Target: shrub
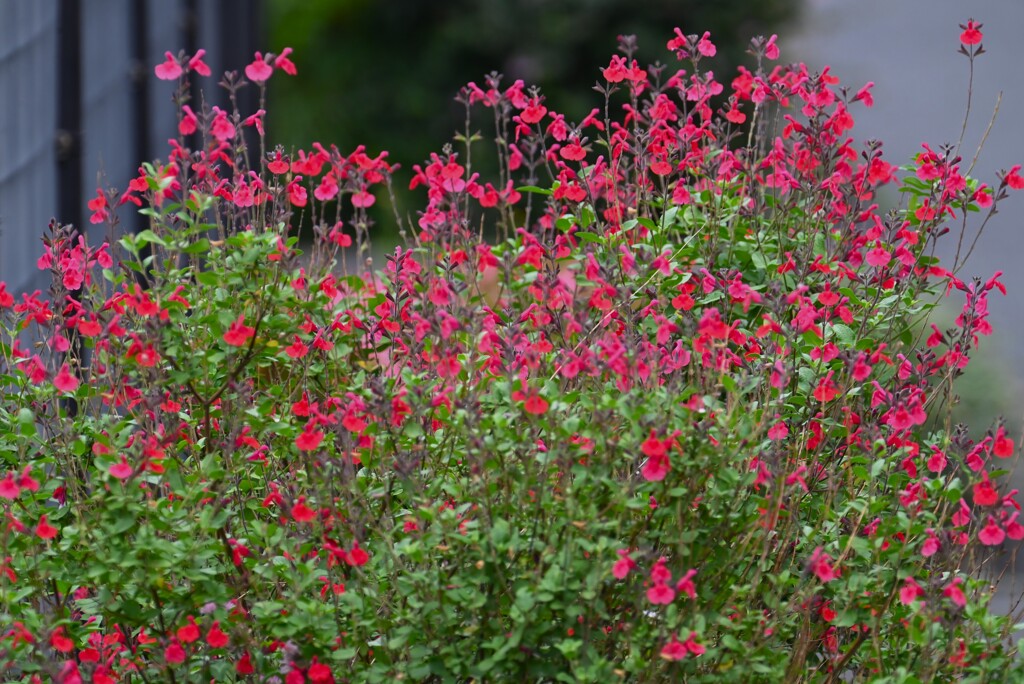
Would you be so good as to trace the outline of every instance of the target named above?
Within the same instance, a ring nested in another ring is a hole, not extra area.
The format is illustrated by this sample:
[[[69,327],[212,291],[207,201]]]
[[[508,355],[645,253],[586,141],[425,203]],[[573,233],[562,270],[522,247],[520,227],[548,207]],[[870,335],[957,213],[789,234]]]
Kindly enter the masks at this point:
[[[156,75],[179,81],[180,134],[166,163],[145,164],[124,194],[97,192],[91,220],[117,228],[116,205],[139,204],[150,228],[94,248],[68,226],[51,225],[39,266],[54,274],[50,296],[0,294],[4,386],[0,443],[7,474],[0,482],[0,659],[10,680],[97,681],[595,681],[996,680],[1017,667],[1009,617],[989,613],[989,584],[1006,541],[1024,537],[1014,492],[1001,491],[999,463],[1017,452],[1000,421],[976,444],[958,430],[925,433],[926,408],[945,397],[988,328],[986,302],[999,279],[964,281],[929,254],[949,222],[996,207],[1022,180],[1017,166],[990,188],[964,175],[953,150],[924,148],[900,179],[875,142],[858,151],[848,139],[852,107],[871,104],[870,86],[851,93],[832,74],[779,64],[775,37],[750,44],[755,64],[723,87],[707,69],[713,42],[677,31],[668,46],[686,68],[637,67],[628,38],[601,74],[602,105],[577,126],[546,109],[541,94],[493,75],[459,93],[470,122],[456,143],[414,170],[428,201],[380,272],[369,273],[367,210],[394,170],[385,156],[313,145],[310,151],[246,150],[241,130],[252,125],[263,139],[263,114],[189,108],[188,80],[206,70],[200,58],[171,54]],[[500,176],[480,179],[471,165],[479,110],[494,128]],[[942,293],[965,300],[955,326],[916,341],[912,333]],[[245,74],[262,89],[274,70],[296,71],[287,51],[257,57]],[[906,203],[883,215],[874,199],[879,188],[899,182]],[[303,251],[288,229],[304,214],[316,225],[316,241]],[[982,52],[972,21],[961,36],[969,60]],[[724,111],[708,103],[731,87]]]

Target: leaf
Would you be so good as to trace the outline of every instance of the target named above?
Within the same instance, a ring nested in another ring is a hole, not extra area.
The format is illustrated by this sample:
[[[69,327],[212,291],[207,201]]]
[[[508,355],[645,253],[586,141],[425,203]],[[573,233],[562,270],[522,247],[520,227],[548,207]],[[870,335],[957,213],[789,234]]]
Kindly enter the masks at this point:
[[[183,252],[189,254],[200,254],[208,252],[210,248],[210,241],[206,238],[202,238],[182,249]]]
[[[166,247],[167,245],[165,241],[159,237],[150,229],[145,229],[136,234],[135,237],[136,245],[140,248],[147,244],[151,243]]]
[[[537,194],[546,195],[550,196],[554,192],[550,189],[542,188],[538,186],[527,185],[515,188],[519,192],[523,192]]]
[[[37,433],[34,414],[29,408],[21,408],[18,413],[18,423],[22,434],[28,437],[35,436]]]
[[[577,239],[584,243],[603,244],[605,241],[603,237],[591,232],[583,231],[577,231],[574,235]]]

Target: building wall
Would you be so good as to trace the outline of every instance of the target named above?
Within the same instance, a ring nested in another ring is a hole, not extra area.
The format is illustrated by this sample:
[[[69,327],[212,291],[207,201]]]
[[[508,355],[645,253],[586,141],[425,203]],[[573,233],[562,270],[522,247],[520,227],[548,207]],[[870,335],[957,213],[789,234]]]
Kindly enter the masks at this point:
[[[0,278],[14,291],[46,290],[46,276],[35,268],[42,238],[52,217],[84,229],[96,244],[109,236],[107,226],[90,226],[86,204],[99,187],[123,190],[143,162],[167,156],[167,140],[175,135],[176,113],[172,104],[173,84],[156,80],[152,70],[167,51],[207,49],[206,60],[215,74],[203,84],[210,101],[218,103],[217,75],[228,69],[241,70],[257,49],[264,50],[259,33],[259,3],[245,0],[4,0],[0,5],[0,117]],[[136,229],[139,221],[131,204],[121,208],[122,231]]]

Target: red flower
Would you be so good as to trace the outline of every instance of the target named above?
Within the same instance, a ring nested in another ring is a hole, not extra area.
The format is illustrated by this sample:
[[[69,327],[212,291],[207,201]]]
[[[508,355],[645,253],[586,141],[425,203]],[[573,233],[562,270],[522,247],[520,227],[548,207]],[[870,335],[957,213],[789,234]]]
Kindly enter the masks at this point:
[[[535,97],[529,103],[522,113],[521,118],[524,123],[531,124],[539,123],[547,113],[547,108],[541,104],[539,99]]]
[[[244,315],[239,315],[238,319],[231,324],[228,331],[224,334],[223,339],[228,345],[242,347],[255,335],[255,328],[244,325]]]
[[[981,506],[992,506],[999,502],[999,494],[993,486],[986,473],[983,480],[974,486],[974,504]]]
[[[236,665],[236,672],[241,675],[253,674],[255,670],[251,662],[250,656],[248,652],[245,652]]]
[[[1000,458],[1008,458],[1014,455],[1015,449],[1014,441],[1005,434],[1004,428],[999,427],[993,446],[993,451],[994,455]]]
[[[280,151],[278,151],[274,160],[269,163],[267,167],[271,172],[277,175],[287,173],[290,167],[289,163],[283,157]]]
[[[210,648],[225,648],[229,643],[229,636],[219,628],[219,622],[215,621],[212,625],[206,637],[206,641]]]
[[[166,661],[171,664],[181,664],[186,658],[186,654],[181,645],[177,642],[173,642],[164,650],[164,656]]]
[[[50,640],[51,646],[56,650],[63,653],[71,652],[74,648],[74,642],[64,632],[64,627],[60,627],[52,633]]]
[[[305,505],[305,497],[299,497],[298,502],[291,508],[291,514],[294,520],[298,522],[310,522],[314,520],[317,514],[316,511]]]
[[[303,451],[313,451],[320,445],[324,438],[324,433],[316,429],[315,421],[310,421],[296,439],[295,442],[297,448]]]
[[[533,415],[542,415],[549,409],[549,403],[542,397],[536,394],[528,397],[526,399],[523,406],[525,411]]]
[[[294,339],[294,343],[285,348],[285,351],[288,356],[292,358],[303,358],[308,352],[308,346],[304,344],[299,336],[295,334]]]
[[[304,187],[298,182],[302,177],[297,175],[295,178],[287,187],[290,202],[297,207],[303,207],[306,205],[308,198],[308,194],[305,187]]]
[[[200,637],[200,631],[197,625],[196,625],[194,617],[190,616],[188,618],[188,624],[180,628],[175,632],[179,640],[184,643],[191,643],[197,641]]]
[[[1011,168],[1004,178],[1004,181],[1013,189],[1024,189],[1024,176],[1020,176],[1021,165],[1016,165]]]
[[[360,567],[364,565],[368,562],[370,556],[366,551],[359,547],[358,542],[353,542],[352,550],[346,553],[344,558],[346,563],[351,566]]]
[[[961,42],[965,45],[974,45],[980,43],[983,37],[981,30],[982,24],[976,22],[971,18],[966,25],[960,25],[960,27],[964,29],[960,36]]]
[[[307,676],[309,681],[317,684],[334,682],[334,678],[328,665],[318,662],[315,656],[313,662],[307,672]]]
[[[646,456],[653,458],[665,456],[667,453],[669,440],[661,440],[656,437],[656,432],[652,429],[648,437],[641,445],[641,452]]]
[[[45,514],[40,517],[39,522],[35,529],[35,534],[46,541],[57,536],[59,529],[48,524],[46,515]]]

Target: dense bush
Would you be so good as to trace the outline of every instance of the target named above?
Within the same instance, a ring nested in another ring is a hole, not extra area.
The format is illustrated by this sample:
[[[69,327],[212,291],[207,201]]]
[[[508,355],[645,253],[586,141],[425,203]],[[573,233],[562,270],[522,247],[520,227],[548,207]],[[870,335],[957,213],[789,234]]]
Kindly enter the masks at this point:
[[[1001,681],[1016,664],[1009,619],[988,612],[989,584],[1001,547],[1024,536],[1015,496],[998,481],[1000,464],[1017,450],[999,422],[976,444],[958,430],[923,431],[927,408],[944,401],[988,327],[986,303],[999,279],[964,281],[929,255],[937,239],[973,211],[993,212],[1009,189],[1024,186],[1017,166],[990,188],[965,176],[951,150],[926,148],[900,175],[875,143],[857,151],[848,140],[852,107],[871,104],[870,87],[848,92],[831,73],[780,64],[774,37],[751,42],[752,65],[723,86],[708,70],[712,37],[677,32],[668,45],[684,68],[643,70],[633,62],[629,40],[603,70],[596,112],[577,125],[548,110],[539,92],[492,77],[461,91],[471,122],[457,143],[415,169],[414,185],[428,197],[403,246],[370,274],[365,214],[394,171],[385,155],[320,147],[296,153],[244,149],[242,127],[263,131],[263,113],[202,110],[185,102],[188,80],[207,71],[200,58],[171,54],[156,75],[179,82],[180,138],[165,163],[145,164],[124,194],[97,192],[91,220],[112,226],[109,244],[87,246],[71,227],[52,225],[38,266],[53,273],[52,291],[15,298],[0,284],[1,395],[0,670],[17,681],[551,681]],[[473,172],[475,116],[492,125],[501,173],[485,180]],[[964,300],[956,326],[914,340],[920,321],[943,293]],[[275,70],[295,73],[287,52],[259,57],[244,71],[262,89]],[[139,204],[150,228],[115,240],[117,205]],[[877,189],[898,182],[906,200],[901,209],[880,216]],[[288,228],[305,215],[316,227],[316,243],[303,255]],[[973,21],[960,37],[969,60],[982,51]],[[183,140],[196,129],[203,146],[190,151]],[[493,245],[479,237],[490,226],[501,236]],[[729,96],[724,110],[708,103],[719,92]]]

